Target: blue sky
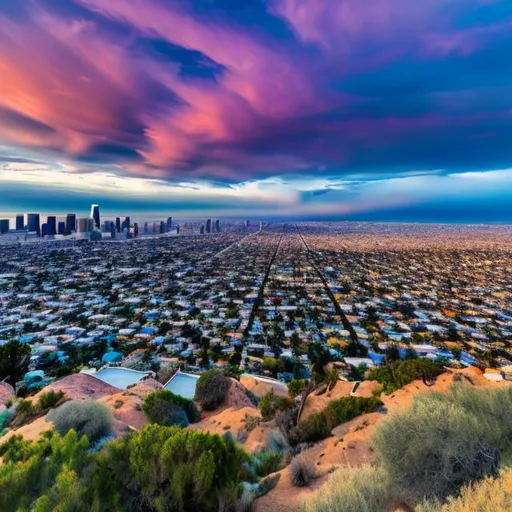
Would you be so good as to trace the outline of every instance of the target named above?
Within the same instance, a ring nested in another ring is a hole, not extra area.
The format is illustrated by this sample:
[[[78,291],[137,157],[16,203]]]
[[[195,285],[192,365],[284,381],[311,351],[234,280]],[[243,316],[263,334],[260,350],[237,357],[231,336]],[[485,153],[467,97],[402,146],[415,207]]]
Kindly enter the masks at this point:
[[[425,0],[420,3],[407,0],[323,0],[179,0],[4,0],[0,5],[0,74],[8,79],[0,80],[0,212],[35,210],[48,213],[87,212],[91,202],[99,202],[105,212],[263,218],[344,219],[462,222],[511,222],[512,168],[512,4],[504,0]]]

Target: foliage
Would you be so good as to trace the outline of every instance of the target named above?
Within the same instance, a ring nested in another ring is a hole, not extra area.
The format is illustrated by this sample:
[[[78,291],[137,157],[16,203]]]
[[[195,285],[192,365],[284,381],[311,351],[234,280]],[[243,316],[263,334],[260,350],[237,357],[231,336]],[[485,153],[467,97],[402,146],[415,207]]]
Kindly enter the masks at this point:
[[[305,487],[311,484],[315,477],[315,471],[313,466],[311,462],[307,460],[303,454],[298,454],[292,461],[290,467],[290,480],[293,486],[300,487]]]
[[[67,434],[70,430],[76,431],[79,436],[85,435],[90,442],[94,442],[111,433],[113,419],[110,410],[104,405],[98,402],[91,400],[86,401],[70,401],[65,403],[56,409],[52,409],[47,417],[54,425],[59,434],[63,436]]]
[[[198,402],[201,407],[205,410],[213,410],[223,403],[231,384],[230,379],[220,371],[216,370],[208,370],[201,375],[197,382],[194,400]]]
[[[412,501],[424,498],[434,498],[443,499],[458,492],[463,485],[496,473],[499,467],[501,453],[510,446],[512,427],[510,416],[512,412],[512,388],[479,389],[456,383],[448,394],[428,393],[418,395],[409,410],[396,414],[389,420],[378,425],[373,441],[377,459],[389,474],[395,488]]]
[[[332,429],[341,424],[363,414],[373,412],[383,405],[380,399],[374,397],[370,398],[356,397],[345,397],[330,402],[324,410],[311,416],[305,420],[300,422],[291,432],[291,439],[296,443],[318,441],[330,436]]]
[[[29,369],[31,349],[29,345],[21,343],[15,340],[12,340],[0,347],[0,382],[5,380],[13,386],[24,377],[25,374]]]
[[[282,469],[283,463],[283,454],[278,452],[268,451],[263,451],[255,457],[256,463],[256,471],[259,477],[264,477],[270,474],[278,471]]]
[[[286,397],[280,397],[274,394],[273,388],[261,398],[259,406],[262,415],[263,421],[269,421],[274,418],[277,411],[282,410],[290,409],[294,407],[294,401]]]
[[[283,453],[289,451],[290,447],[288,440],[280,429],[275,429],[267,433],[266,440],[266,444],[267,448],[270,452],[279,453]]]
[[[200,420],[200,415],[194,403],[167,390],[163,389],[149,394],[145,399],[143,405],[144,412],[149,421],[163,426],[186,426],[190,423],[196,422]]]
[[[384,392],[389,394],[417,379],[432,379],[444,372],[441,366],[425,358],[418,359],[410,359],[394,361],[386,365],[373,369],[368,376],[368,380],[375,380],[380,383]]]
[[[37,512],[102,512],[122,510],[128,512],[144,511],[151,512],[197,511],[210,512],[226,508],[236,500],[241,481],[247,476],[246,465],[250,458],[232,442],[219,436],[171,427],[148,425],[140,432],[109,443],[99,451],[91,451],[86,436],[80,437],[72,430],[63,438],[53,432],[45,433],[39,441],[26,441],[20,436],[14,436],[0,447],[3,464],[0,468],[0,510],[7,512],[30,510]]]
[[[438,502],[425,502],[417,508],[417,512],[479,512],[483,511],[502,512],[509,512],[512,508],[512,470],[508,469],[502,471],[497,479],[488,477],[472,485],[465,486],[458,498],[450,498],[446,504],[442,505]]]
[[[64,392],[60,391],[49,390],[49,391],[41,393],[38,400],[37,405],[40,410],[46,410],[55,407],[64,397]]]
[[[322,488],[313,495],[305,504],[304,512],[374,512],[386,510],[389,501],[388,480],[386,473],[381,469],[367,465],[356,468],[344,468],[336,471]]]
[[[290,398],[294,398],[301,394],[304,390],[305,389],[306,381],[303,379],[293,379],[288,385],[288,391]]]

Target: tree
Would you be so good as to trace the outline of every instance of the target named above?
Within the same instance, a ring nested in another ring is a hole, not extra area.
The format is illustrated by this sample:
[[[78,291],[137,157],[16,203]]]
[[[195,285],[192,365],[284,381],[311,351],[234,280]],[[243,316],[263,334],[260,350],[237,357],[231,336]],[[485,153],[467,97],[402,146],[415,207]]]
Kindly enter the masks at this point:
[[[20,381],[29,369],[31,349],[29,345],[23,344],[16,340],[12,340],[0,347],[0,381],[5,380],[14,386]]]

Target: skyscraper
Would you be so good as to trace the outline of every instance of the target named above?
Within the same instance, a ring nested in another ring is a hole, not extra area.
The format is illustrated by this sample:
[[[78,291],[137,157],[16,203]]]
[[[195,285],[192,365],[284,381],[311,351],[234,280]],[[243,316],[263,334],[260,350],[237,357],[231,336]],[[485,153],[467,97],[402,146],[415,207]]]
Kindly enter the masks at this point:
[[[76,223],[76,215],[74,214],[67,214],[66,219],[66,235],[70,235],[73,232],[77,230]]]
[[[22,214],[16,216],[16,231],[20,231],[24,230],[24,215]]]
[[[200,234],[204,234],[204,225],[201,225],[200,228]]]
[[[122,229],[124,233],[125,229],[128,235],[130,232],[130,217],[125,217],[125,218],[124,222],[123,220]]]
[[[160,223],[159,232],[160,234],[164,234],[165,232],[166,225],[165,225],[164,221],[161,221]]]
[[[171,231],[172,227],[172,217],[168,217],[167,220],[166,224],[166,228],[167,232]]]
[[[30,232],[34,232],[38,235],[36,236],[41,236],[41,233],[40,214],[30,213],[27,215],[27,219],[28,231]]]
[[[135,222],[133,225],[134,231],[134,237],[138,237],[139,232],[139,228],[138,223]]]
[[[4,234],[9,232],[9,219],[4,219],[0,220],[0,234]]]
[[[58,223],[58,234],[61,235],[65,235],[66,229],[66,223],[63,221],[59,222]]]
[[[41,228],[41,236],[44,237],[48,235],[48,227],[47,223],[42,223]]]
[[[112,222],[110,228],[111,238],[114,239],[116,238],[116,232],[117,234],[116,226],[115,222]]]
[[[100,229],[100,214],[99,205],[92,204],[91,209],[91,217],[94,221],[95,227],[96,229]]]
[[[212,220],[211,219],[207,219],[206,224],[206,233],[211,233],[212,224]]]
[[[220,232],[220,222],[218,218],[215,222],[215,228],[216,232]]]
[[[56,217],[54,216],[48,216],[47,219],[47,234],[50,236],[54,236],[57,232]]]
[[[115,222],[116,230],[117,232],[121,232],[121,219],[118,217],[117,216]]]
[[[91,218],[79,218],[78,221],[78,233],[90,233],[94,228],[94,220]]]

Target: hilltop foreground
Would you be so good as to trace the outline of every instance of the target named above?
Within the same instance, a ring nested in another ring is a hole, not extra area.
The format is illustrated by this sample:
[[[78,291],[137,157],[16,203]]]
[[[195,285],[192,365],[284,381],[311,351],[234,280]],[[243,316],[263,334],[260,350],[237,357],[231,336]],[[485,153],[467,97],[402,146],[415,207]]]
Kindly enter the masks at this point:
[[[379,400],[374,397],[377,382],[364,380],[354,393],[352,384],[339,381],[323,394],[308,393],[295,428],[282,429],[288,411],[298,412],[291,399],[260,388],[261,402],[238,381],[213,373],[218,389],[223,388],[222,396],[196,394],[195,405],[162,389],[162,385],[150,379],[123,391],[110,386],[96,385],[95,378],[79,374],[57,380],[32,398],[18,403],[14,424],[22,423],[1,437],[0,504],[1,511],[36,510],[228,510],[261,512],[324,511],[349,511],[442,510],[441,502],[473,482],[475,487],[463,490],[460,500],[487,492],[478,486],[480,480],[508,503],[510,474],[502,469],[502,480],[481,480],[496,477],[507,462],[512,426],[512,388],[508,382],[494,383],[484,378],[480,370],[473,368],[445,371],[431,384],[418,379]],[[89,407],[88,417],[78,421],[74,413],[63,432],[63,414],[58,412],[77,404]],[[332,427],[334,415],[355,418],[341,422],[324,435],[318,424],[326,420]],[[244,376],[243,382],[254,390],[262,386]],[[403,472],[391,456],[389,449],[402,458]],[[345,413],[334,413],[333,404],[343,404]],[[276,410],[269,411],[267,404],[272,396]],[[359,413],[350,413],[348,408],[358,407]],[[66,431],[73,425],[79,435]]]

